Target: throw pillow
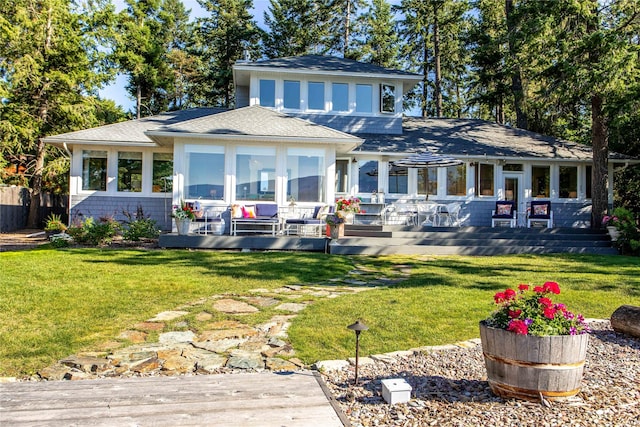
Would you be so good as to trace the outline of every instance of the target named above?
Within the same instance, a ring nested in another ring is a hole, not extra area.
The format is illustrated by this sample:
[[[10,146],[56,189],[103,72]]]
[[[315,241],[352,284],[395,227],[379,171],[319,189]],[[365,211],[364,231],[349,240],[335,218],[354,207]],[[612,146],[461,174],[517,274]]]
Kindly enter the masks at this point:
[[[243,217],[243,213],[241,205],[235,204],[234,203],[231,207],[231,217],[234,218],[241,218]]]
[[[315,219],[323,219],[329,212],[329,206],[326,206],[326,205],[319,208],[314,218]]]
[[[533,210],[534,215],[546,215],[548,214],[547,209],[548,205],[544,204],[540,205],[534,205]]]
[[[242,209],[243,217],[246,218],[256,218],[255,206],[244,206]]]
[[[497,204],[497,208],[496,213],[498,215],[505,215],[509,216],[511,215],[511,211],[512,205],[510,204]]]

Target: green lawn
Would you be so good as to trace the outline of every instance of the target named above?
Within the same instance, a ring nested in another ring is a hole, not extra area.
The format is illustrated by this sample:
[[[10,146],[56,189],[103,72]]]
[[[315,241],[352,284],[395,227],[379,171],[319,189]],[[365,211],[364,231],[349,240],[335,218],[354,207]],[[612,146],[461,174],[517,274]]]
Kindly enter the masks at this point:
[[[399,263],[411,266],[410,280],[392,288],[381,288],[333,299],[319,299],[296,318],[289,334],[299,357],[308,362],[350,356],[353,352],[353,335],[344,327],[359,317],[372,328],[362,335],[363,352],[368,354],[450,342],[478,336],[477,322],[492,310],[492,296],[498,290],[524,282],[540,284],[548,280],[560,282],[562,293],[557,299],[587,317],[607,317],[621,304],[640,305],[640,263],[638,258],[609,256],[409,257],[344,257],[304,253],[249,253],[170,250],[156,251],[85,249],[62,250],[39,249],[30,251],[0,253],[0,376],[30,374],[60,358],[114,339],[121,331],[158,313],[219,293],[249,294],[251,289],[261,288],[272,289],[288,284],[315,283],[331,278],[346,276],[354,264],[392,275]],[[266,312],[242,321],[262,321],[273,313]],[[206,305],[193,308],[200,312]]]

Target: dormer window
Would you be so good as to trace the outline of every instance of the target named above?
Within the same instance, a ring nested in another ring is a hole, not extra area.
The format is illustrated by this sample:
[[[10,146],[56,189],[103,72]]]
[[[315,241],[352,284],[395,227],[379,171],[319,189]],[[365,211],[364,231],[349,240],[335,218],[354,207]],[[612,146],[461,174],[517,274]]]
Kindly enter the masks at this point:
[[[372,113],[372,85],[358,84],[356,86],[356,112]]]
[[[260,91],[260,105],[266,107],[275,107],[275,80],[265,80],[261,79],[259,87]]]
[[[313,110],[325,110],[325,98],[324,87],[325,87],[323,82],[308,82],[308,109]]]
[[[300,110],[300,82],[298,81],[284,80],[284,109],[293,109]]]
[[[385,113],[395,113],[395,86],[386,84],[380,84],[380,112]]]

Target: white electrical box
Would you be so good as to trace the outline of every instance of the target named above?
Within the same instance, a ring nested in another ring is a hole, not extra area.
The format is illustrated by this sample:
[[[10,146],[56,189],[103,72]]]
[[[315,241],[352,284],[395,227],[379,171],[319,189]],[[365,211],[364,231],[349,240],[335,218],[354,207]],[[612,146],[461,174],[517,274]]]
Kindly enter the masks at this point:
[[[384,400],[389,404],[404,403],[409,401],[411,397],[411,393],[412,387],[403,379],[399,378],[397,379],[389,379],[381,380],[382,384],[382,395]]]

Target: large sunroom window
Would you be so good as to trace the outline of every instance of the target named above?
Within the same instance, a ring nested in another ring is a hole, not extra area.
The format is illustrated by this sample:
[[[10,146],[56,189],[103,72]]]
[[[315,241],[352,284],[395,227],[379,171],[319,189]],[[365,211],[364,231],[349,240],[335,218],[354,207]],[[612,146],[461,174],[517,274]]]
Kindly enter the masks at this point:
[[[324,200],[325,168],[324,150],[320,149],[300,148],[289,148],[287,151],[287,171],[288,175],[287,192],[287,199],[303,202],[320,202]]]
[[[494,196],[494,165],[488,164],[479,164],[477,172],[477,179],[478,179],[476,188],[478,188],[479,195],[484,196]]]
[[[550,197],[550,166],[532,166],[532,180],[531,184],[532,192],[532,197]]]
[[[173,186],[173,182],[172,178],[173,172],[173,155],[170,153],[153,153],[153,167],[152,190],[154,192],[172,192]]]
[[[260,105],[266,107],[275,107],[275,80],[271,80],[261,79],[259,83],[260,95]]]
[[[466,195],[466,168],[464,164],[462,165],[447,167],[447,195],[454,196],[462,196]]]
[[[559,171],[559,198],[577,198],[577,190],[578,174],[577,167],[573,166],[560,166]]]
[[[437,175],[438,168],[419,168],[418,171],[418,194],[433,195],[437,195],[437,188],[438,184],[437,179]]]
[[[84,150],[82,156],[82,190],[93,191],[106,191],[107,175],[107,151],[89,150]]]
[[[274,201],[276,188],[275,186],[276,180],[276,149],[271,147],[241,146],[237,148],[236,163],[236,199],[247,200],[257,200]]]
[[[388,178],[388,193],[397,193],[406,194],[408,191],[408,167],[403,167],[391,165],[389,169]]]
[[[359,192],[364,193],[371,193],[378,190],[378,178],[379,166],[377,160],[358,160],[359,176]]]
[[[118,175],[117,190],[123,192],[142,192],[142,152],[118,152]]]
[[[214,200],[223,200],[224,198],[225,156],[224,147],[220,146],[187,145],[185,148],[186,154],[187,169],[184,186],[185,190],[185,196],[188,198],[198,198]]]

